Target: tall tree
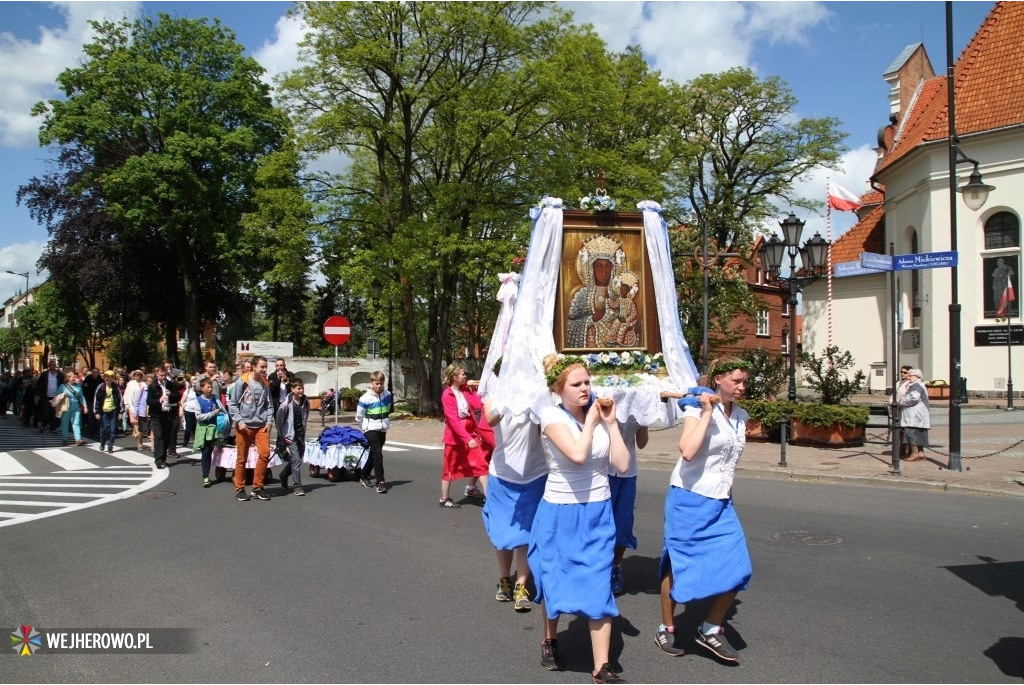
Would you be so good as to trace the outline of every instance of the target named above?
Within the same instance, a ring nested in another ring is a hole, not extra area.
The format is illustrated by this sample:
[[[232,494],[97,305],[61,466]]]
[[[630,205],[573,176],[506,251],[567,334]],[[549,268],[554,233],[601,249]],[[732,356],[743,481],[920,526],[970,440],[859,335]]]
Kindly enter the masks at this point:
[[[296,8],[312,30],[300,45],[301,67],[283,80],[281,89],[297,119],[307,152],[346,151],[354,163],[343,179],[325,179],[341,205],[334,222],[339,244],[328,252],[348,257],[340,275],[353,291],[368,296],[374,276],[388,284],[388,295],[394,295],[406,353],[418,376],[421,412],[437,414],[442,362],[449,358],[454,330],[478,331],[479,307],[466,308],[466,302],[491,303],[498,282],[492,276],[505,267],[525,238],[524,209],[572,165],[540,164],[543,157],[561,154],[549,145],[558,116],[573,110],[562,102],[584,102],[593,85],[585,79],[569,78],[557,65],[582,42],[589,42],[589,53],[603,53],[603,44],[591,33],[572,28],[565,13],[554,6],[531,2],[306,3]]]
[[[167,295],[155,308],[170,344],[180,321],[184,321],[190,344],[189,365],[200,365],[200,303],[203,291],[238,291],[259,281],[263,271],[251,268],[255,247],[244,240],[239,218],[250,209],[258,160],[281,145],[287,120],[273,106],[258,63],[244,54],[233,33],[216,21],[180,19],[161,14],[157,19],[145,18],[130,22],[93,22],[96,38],[86,46],[83,63],[57,76],[65,98],[38,104],[34,112],[43,118],[40,134],[41,146],[55,145],[83,156],[75,192],[101,191],[105,211],[121,229],[120,239],[128,244],[158,235],[168,250],[144,256],[151,263],[171,262],[175,268],[152,296]],[[184,316],[178,317],[169,302],[182,302]]]
[[[669,232],[676,269],[680,282],[679,310],[691,345],[699,351],[703,324],[703,275],[694,254],[702,251],[704,234],[709,244],[709,347],[737,339],[732,323],[741,314],[752,315],[759,299],[746,288],[741,275],[729,265],[736,260],[714,255],[731,252],[748,261],[757,229],[779,216],[781,203],[814,209],[822,203],[795,195],[793,182],[817,168],[839,169],[844,135],[835,118],[800,119],[795,115],[796,99],[779,77],[760,79],[749,69],[735,68],[721,73],[703,75],[682,86],[672,86],[674,110],[670,116],[678,127],[678,140],[673,146],[673,161],[668,175],[669,213],[683,228]]]

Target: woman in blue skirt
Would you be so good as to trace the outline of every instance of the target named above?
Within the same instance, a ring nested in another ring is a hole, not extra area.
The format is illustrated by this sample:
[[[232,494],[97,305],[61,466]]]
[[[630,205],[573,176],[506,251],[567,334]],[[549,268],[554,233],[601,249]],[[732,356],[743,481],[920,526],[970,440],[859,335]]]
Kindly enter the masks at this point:
[[[540,429],[528,416],[520,417],[503,416],[492,410],[493,403],[490,397],[484,400],[484,418],[494,429],[495,445],[489,467],[487,495],[482,511],[485,529],[495,549],[500,573],[495,597],[498,602],[513,602],[515,611],[522,613],[531,611],[532,603],[526,585],[530,572],[527,554],[527,546],[537,508],[544,492],[547,474],[547,466],[541,441]],[[514,586],[510,571],[514,556],[516,561],[516,576]],[[500,364],[500,359],[494,372],[497,377]]]
[[[684,409],[682,434],[679,444],[681,457],[672,474],[665,506],[665,536],[661,564],[661,597],[662,621],[655,640],[661,649],[674,657],[684,653],[674,645],[674,615],[676,604],[711,598],[710,608],[696,636],[696,643],[727,662],[738,661],[739,655],[726,639],[722,625],[738,591],[746,589],[752,570],[744,534],[732,503],[732,485],[736,466],[745,446],[747,412],[735,403],[742,398],[748,376],[748,365],[740,359],[730,357],[713,362],[707,379],[717,394],[702,393],[699,398],[685,398],[679,402]]]
[[[546,616],[541,665],[548,670],[558,670],[560,666],[557,645],[557,627],[560,614],[576,614],[588,617],[594,663],[592,674],[595,683],[623,682],[610,665],[611,618],[618,615],[610,581],[615,535],[607,471],[610,462],[621,474],[629,468],[629,453],[623,441],[616,419],[614,402],[609,399],[593,402],[589,373],[581,357],[550,355],[544,359],[547,385],[559,398],[560,404],[543,409],[540,416],[542,439],[549,472],[546,485],[531,531],[528,548],[529,565],[534,575],[538,601],[543,601]]]

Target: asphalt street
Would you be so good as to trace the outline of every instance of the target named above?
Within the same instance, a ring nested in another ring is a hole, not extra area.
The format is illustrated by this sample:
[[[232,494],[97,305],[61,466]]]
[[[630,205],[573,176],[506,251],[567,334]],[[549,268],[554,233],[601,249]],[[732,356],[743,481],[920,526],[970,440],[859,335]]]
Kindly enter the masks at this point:
[[[438,508],[440,453],[412,449],[385,455],[390,492],[381,496],[352,482],[306,481],[308,496],[281,495],[268,502],[235,502],[230,483],[203,490],[197,461],[172,460],[168,479],[140,496],[0,529],[0,625],[77,628],[191,628],[198,639],[188,655],[46,655],[0,657],[0,680],[7,682],[589,682],[590,652],[585,620],[564,616],[559,634],[565,670],[554,674],[540,669],[541,610],[520,614],[493,599],[497,565],[482,526],[479,507],[467,501],[459,511]],[[742,653],[739,666],[727,666],[697,652],[691,638],[700,606],[680,608],[676,628],[688,655],[675,660],[660,653],[653,640],[658,619],[657,572],[668,465],[650,465],[640,471],[636,530],[641,545],[624,560],[625,591],[614,626],[612,657],[630,682],[1019,682],[1024,676],[1024,525],[1020,499],[739,477],[734,493],[754,563],[754,578],[729,620],[729,636]]]

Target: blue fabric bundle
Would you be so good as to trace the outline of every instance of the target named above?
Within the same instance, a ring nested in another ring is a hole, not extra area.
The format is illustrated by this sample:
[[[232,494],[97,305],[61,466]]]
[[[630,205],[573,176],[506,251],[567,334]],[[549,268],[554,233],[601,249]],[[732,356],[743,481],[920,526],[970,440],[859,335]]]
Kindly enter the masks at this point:
[[[336,445],[351,445],[358,444],[364,447],[368,447],[368,443],[362,431],[348,426],[332,426],[325,429],[319,436],[318,441],[322,450],[326,450],[329,446]]]
[[[687,396],[680,398],[677,403],[681,410],[689,407],[700,408],[699,396],[704,393],[716,394],[715,390],[702,386],[695,386],[687,389]]]

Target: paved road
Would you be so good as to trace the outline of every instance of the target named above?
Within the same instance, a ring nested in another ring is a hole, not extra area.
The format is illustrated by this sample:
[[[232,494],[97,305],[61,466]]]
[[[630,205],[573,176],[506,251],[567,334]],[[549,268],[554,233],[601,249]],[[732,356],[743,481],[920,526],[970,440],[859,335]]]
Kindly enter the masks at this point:
[[[439,453],[412,448],[385,457],[392,491],[381,496],[354,483],[307,482],[308,497],[276,496],[271,502],[235,502],[230,484],[201,489],[198,464],[184,459],[171,464],[169,479],[149,495],[176,493],[159,499],[133,499],[0,529],[0,624],[82,628],[151,627],[194,628],[198,637],[196,653],[185,656],[9,656],[1,665],[4,681],[27,682],[588,682],[589,654],[585,621],[567,617],[560,627],[567,671],[551,674],[539,668],[540,610],[522,616],[493,600],[496,566],[475,505],[452,511],[437,508]],[[737,480],[736,496],[755,566],[754,580],[730,619],[733,640],[743,648],[741,665],[732,668],[695,653],[678,660],[663,656],[654,645],[652,628],[658,621],[656,570],[667,466],[645,466],[640,473],[636,531],[641,545],[624,563],[626,594],[620,598],[612,653],[631,682],[1018,682],[1024,675],[1024,520],[1019,499],[743,478]],[[697,617],[692,609],[679,615],[679,634],[689,634]]]

